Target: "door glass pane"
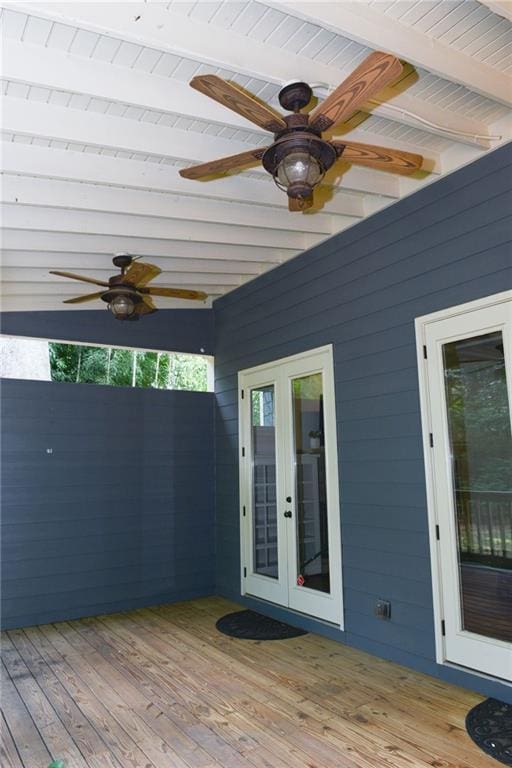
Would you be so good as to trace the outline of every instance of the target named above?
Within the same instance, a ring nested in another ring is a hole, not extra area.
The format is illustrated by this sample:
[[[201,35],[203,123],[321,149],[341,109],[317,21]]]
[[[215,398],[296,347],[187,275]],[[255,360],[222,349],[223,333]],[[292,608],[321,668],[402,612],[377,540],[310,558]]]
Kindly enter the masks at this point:
[[[453,490],[457,517],[459,578],[463,628],[471,632],[512,643],[512,444],[503,342],[502,333],[496,332],[461,340],[444,345],[444,371],[452,461]]]
[[[274,386],[270,385],[251,390],[251,429],[253,472],[252,480],[253,506],[253,572],[276,579],[278,579],[276,484],[275,410]]]
[[[327,517],[327,503],[325,473],[325,458],[322,374],[318,373],[292,380],[292,389],[295,467],[296,473],[296,503],[297,585],[328,593],[330,589],[328,530]]]

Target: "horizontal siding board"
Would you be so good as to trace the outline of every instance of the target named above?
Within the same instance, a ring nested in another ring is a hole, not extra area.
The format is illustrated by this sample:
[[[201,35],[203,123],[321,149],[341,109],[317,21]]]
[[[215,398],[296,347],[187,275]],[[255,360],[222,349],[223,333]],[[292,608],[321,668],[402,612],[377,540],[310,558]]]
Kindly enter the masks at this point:
[[[233,598],[240,593],[240,561],[238,479],[238,371],[326,344],[333,344],[337,415],[346,633],[294,614],[294,621],[369,651],[452,680],[452,670],[435,665],[430,561],[414,323],[415,317],[512,288],[512,146],[507,146],[423,189],[233,291],[214,302],[216,342],[216,579],[219,592]],[[378,597],[392,600],[392,620],[384,623],[372,614]],[[245,599],[246,604],[286,620],[288,610]],[[471,674],[457,673],[457,682],[483,690],[486,684]],[[488,695],[495,695],[501,685],[487,681]]]
[[[102,614],[115,613],[126,610],[131,610],[147,606],[193,599],[213,594],[213,588],[211,584],[206,593],[202,584],[200,587],[165,591],[151,592],[143,596],[137,597],[133,595],[110,602],[100,602],[82,603],[66,607],[65,614],[67,620]],[[52,622],[61,621],[63,617],[63,609],[47,606],[42,610],[22,613],[11,611],[7,618],[4,614],[3,622],[6,629],[31,626]],[[205,574],[203,578],[207,580],[209,574]]]
[[[216,328],[221,331],[223,323],[232,322],[234,312],[240,311],[240,305],[249,307],[248,296],[254,293],[254,299],[263,288],[269,297],[268,287],[280,277],[290,277],[292,273],[313,269],[316,275],[340,258],[340,253],[345,253],[344,258],[354,260],[370,252],[371,248],[399,243],[408,231],[413,232],[418,229],[418,216],[424,217],[423,229],[429,232],[429,239],[439,223],[460,212],[464,212],[492,197],[499,197],[505,210],[512,185],[510,147],[503,147],[482,163],[474,163],[469,167],[449,176],[372,216],[334,237],[296,257],[291,268],[287,265],[279,267],[234,291],[220,298],[214,303]],[[485,183],[485,195],[481,194]],[[485,164],[488,168],[480,173]]]
[[[5,334],[70,341],[124,346],[132,348],[155,349],[166,351],[213,354],[214,335],[213,320],[213,311],[206,309],[183,309],[175,310],[165,309],[144,317],[144,323],[115,323],[107,310],[84,310],[66,313],[64,323],[60,312],[5,312],[0,314],[0,330]]]
[[[178,392],[11,380],[2,381],[2,622],[11,628],[35,621],[44,622],[97,613],[110,606],[127,608],[211,592],[214,581],[215,542],[213,509],[214,451],[214,396],[210,393]]]
[[[392,270],[383,286],[381,274],[369,275],[358,281],[359,285],[342,282],[338,286],[332,276],[323,283],[323,292],[312,293],[311,285],[307,285],[307,298],[291,307],[280,307],[279,311],[254,323],[252,332],[245,337],[244,348],[250,342],[251,351],[257,351],[268,343],[268,338],[275,342],[275,325],[279,326],[286,339],[307,327],[308,334],[330,328],[347,319],[353,322],[360,317],[405,304],[424,296],[426,279],[430,272],[425,266],[429,261],[426,253],[423,260],[423,272],[404,280],[399,266],[394,273],[394,283]],[[448,255],[458,251],[459,257],[455,262],[438,268],[439,285],[448,286],[460,283],[462,271],[465,280],[475,279],[510,267],[510,221],[503,219],[500,223],[500,242],[491,251],[486,247],[469,256],[461,257],[459,249],[470,248],[474,235],[458,236],[446,250]],[[233,354],[237,349],[243,336],[243,329],[239,326],[232,336],[229,354]],[[482,236],[486,244],[494,228],[490,226]],[[409,251],[404,247],[404,259],[408,258]]]

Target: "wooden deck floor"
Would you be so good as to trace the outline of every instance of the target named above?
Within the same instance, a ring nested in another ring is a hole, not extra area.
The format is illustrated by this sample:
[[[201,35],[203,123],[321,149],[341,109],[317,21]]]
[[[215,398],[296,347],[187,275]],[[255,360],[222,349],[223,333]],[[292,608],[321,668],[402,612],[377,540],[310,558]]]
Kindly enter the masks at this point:
[[[215,620],[235,606],[217,597],[181,604],[6,632],[3,637],[3,746],[0,758],[2,768],[46,768],[52,758],[62,758],[68,768],[347,768],[492,768],[497,764],[477,749],[463,730],[465,713],[482,698],[312,634],[292,640],[262,643],[229,639],[215,631]]]

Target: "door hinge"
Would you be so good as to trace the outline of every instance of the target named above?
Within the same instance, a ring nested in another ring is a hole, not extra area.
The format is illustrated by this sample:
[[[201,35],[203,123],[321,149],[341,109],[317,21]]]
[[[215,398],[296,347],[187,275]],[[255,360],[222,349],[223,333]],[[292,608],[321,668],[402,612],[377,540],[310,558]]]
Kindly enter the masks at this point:
[[[246,515],[246,507],[244,506],[242,508],[242,512],[244,518]]]
[[[440,540],[440,534],[439,525],[436,524],[435,529],[436,535],[436,539],[439,540]]]
[[[241,399],[244,399],[244,391],[242,388],[241,393]]]
[[[442,636],[444,636],[446,635],[445,626],[445,622],[444,618],[441,622],[441,626]]]
[[[244,566],[243,573],[244,578],[248,577],[247,576],[247,568],[245,567]]]
[[[423,355],[424,359],[427,359],[427,349],[426,345],[423,345]]]
[[[429,433],[429,441],[430,447],[434,447],[434,444],[433,433]]]
[[[245,457],[245,447],[242,447],[242,454],[241,452],[242,457]]]

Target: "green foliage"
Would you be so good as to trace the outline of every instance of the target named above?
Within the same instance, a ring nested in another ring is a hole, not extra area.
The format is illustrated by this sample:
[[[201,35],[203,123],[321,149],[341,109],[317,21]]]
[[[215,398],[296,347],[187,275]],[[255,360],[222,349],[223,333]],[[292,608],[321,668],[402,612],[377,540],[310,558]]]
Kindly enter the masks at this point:
[[[133,386],[145,388],[178,389],[197,391],[207,391],[207,360],[201,356],[161,352],[156,352],[55,343],[49,342],[49,349],[52,381],[103,384],[118,386]]]
[[[504,360],[493,360],[460,364],[456,356],[456,351],[449,348],[445,350],[447,367],[445,374],[445,381],[449,413],[449,424],[455,467],[457,488],[478,491],[512,491],[512,444],[509,409]]]

